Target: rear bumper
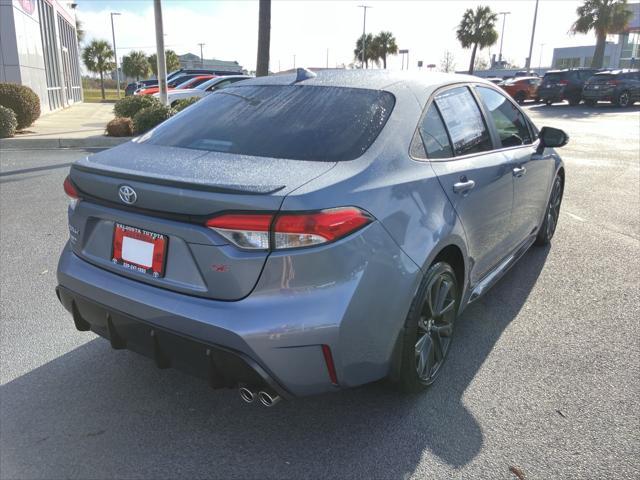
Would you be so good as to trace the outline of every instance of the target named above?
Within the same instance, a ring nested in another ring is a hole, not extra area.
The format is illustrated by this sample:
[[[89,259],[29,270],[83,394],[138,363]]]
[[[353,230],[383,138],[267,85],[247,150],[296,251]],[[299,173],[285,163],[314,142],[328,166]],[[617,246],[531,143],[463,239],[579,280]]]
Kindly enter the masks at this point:
[[[564,89],[539,89],[538,92],[537,97],[543,101],[547,101],[558,102],[562,101],[566,98],[564,94]]]
[[[271,253],[253,293],[239,301],[218,301],[167,290],[122,276],[91,264],[75,255],[68,244],[62,252],[58,267],[59,296],[68,310],[79,315],[98,334],[111,339],[107,316],[111,318],[114,332],[126,342],[123,346],[158,360],[151,331],[157,332],[161,347],[167,342],[171,365],[210,379],[206,350],[223,351],[241,359],[251,369],[240,368],[227,372],[224,384],[245,383],[259,379],[283,395],[301,396],[327,392],[375,381],[390,374],[397,339],[421,276],[420,270],[391,239],[381,225],[376,222],[342,241],[308,251]],[[321,346],[330,346],[338,378],[338,385],[332,384]],[[159,357],[161,362],[165,353],[163,348]]]
[[[583,90],[582,96],[585,100],[604,101],[612,101],[615,97],[613,90]]]
[[[113,350],[128,349],[152,359],[158,368],[175,368],[206,380],[212,388],[232,388],[238,385],[246,385],[264,388],[269,387],[285,398],[290,397],[290,393],[275,380],[257,363],[246,354],[217,345],[205,343],[156,326],[86,298],[62,286],[58,286],[55,291],[61,303],[72,315],[75,326],[80,331],[91,331],[109,340]]]

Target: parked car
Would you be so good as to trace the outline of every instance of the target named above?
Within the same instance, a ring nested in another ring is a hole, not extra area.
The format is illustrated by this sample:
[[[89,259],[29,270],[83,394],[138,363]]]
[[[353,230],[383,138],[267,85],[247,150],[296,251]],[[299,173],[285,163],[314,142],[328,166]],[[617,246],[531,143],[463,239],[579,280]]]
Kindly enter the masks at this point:
[[[168,104],[173,105],[179,100],[194,97],[204,97],[215,91],[233,84],[239,81],[248,79],[253,77],[245,75],[237,75],[235,76],[215,77],[204,82],[194,88],[186,89],[173,89],[168,92]],[[159,96],[159,92],[152,94],[157,97]]]
[[[194,88],[207,81],[216,77],[212,75],[200,75],[179,84],[174,88],[179,89],[189,89]]]
[[[541,83],[541,78],[537,77],[516,77],[500,84],[500,86],[520,104],[522,104],[527,100],[539,101],[538,94],[538,89]]]
[[[485,77],[484,79],[493,83],[497,85],[503,82],[504,80],[503,78],[499,77]]]
[[[640,70],[623,69],[598,73],[591,77],[585,84],[583,90],[583,96],[585,103],[591,106],[595,105],[599,101],[607,101],[621,107],[625,107],[632,106],[634,102],[640,101]]]
[[[188,74],[184,75],[178,76],[167,82],[167,88],[170,90],[176,88],[180,85],[186,84],[191,81],[202,76],[201,74]],[[137,95],[150,95],[158,92],[160,87],[156,84],[142,88],[138,90],[133,94]]]
[[[211,387],[239,387],[241,398],[271,406],[283,397],[317,394],[388,378],[404,391],[421,391],[436,381],[449,349],[457,315],[484,293],[534,244],[549,244],[557,226],[566,170],[554,149],[569,141],[563,130],[545,127],[539,131],[518,105],[493,84],[471,76],[444,74],[410,77],[401,72],[346,70],[314,73],[301,69],[296,73],[250,79],[215,92],[135,140],[85,158],[73,164],[63,186],[71,201],[68,212],[70,238],[59,259],[57,295],[80,331],[92,331],[108,339],[114,349],[126,348],[151,357],[159,368],[175,367],[207,378]]]
[[[539,76],[537,72],[533,71],[529,71],[523,70],[524,71],[519,71],[515,72],[514,77],[537,77]]]
[[[242,72],[224,71],[212,69],[184,69],[182,68],[171,72],[167,76],[167,81],[169,82],[179,76],[183,76],[189,74],[209,75],[218,76],[235,75],[242,74]],[[149,79],[128,84],[125,93],[126,96],[131,95],[139,88],[150,86],[157,86],[159,80],[155,79]]]
[[[157,85],[157,80],[141,80],[143,81],[138,81],[130,83],[126,86],[125,91],[125,96],[133,95],[136,90],[149,86],[153,85]]]
[[[573,106],[579,104],[582,99],[582,90],[585,82],[592,76],[602,70],[587,68],[578,68],[576,69],[569,69],[550,71],[545,74],[538,90],[538,96],[542,101],[548,105],[566,100]]]

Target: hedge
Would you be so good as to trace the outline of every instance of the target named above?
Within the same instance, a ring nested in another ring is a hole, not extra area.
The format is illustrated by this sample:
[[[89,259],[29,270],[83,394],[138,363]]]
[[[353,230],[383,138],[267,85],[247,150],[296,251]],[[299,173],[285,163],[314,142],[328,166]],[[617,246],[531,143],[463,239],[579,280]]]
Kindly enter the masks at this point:
[[[0,105],[13,110],[17,121],[17,129],[20,130],[29,126],[41,115],[40,99],[33,90],[26,86],[10,83],[0,83]]]
[[[177,112],[181,111],[186,108],[200,100],[200,97],[189,97],[191,98],[180,99],[173,102],[172,106]]]
[[[152,129],[176,113],[174,108],[160,104],[141,109],[133,118],[134,130],[135,134],[142,134]]]
[[[8,138],[14,136],[17,126],[17,120],[14,112],[9,108],[0,105],[0,138]]]
[[[114,112],[117,117],[124,117],[133,118],[142,109],[162,104],[159,99],[151,95],[132,95],[117,101],[114,106]]]

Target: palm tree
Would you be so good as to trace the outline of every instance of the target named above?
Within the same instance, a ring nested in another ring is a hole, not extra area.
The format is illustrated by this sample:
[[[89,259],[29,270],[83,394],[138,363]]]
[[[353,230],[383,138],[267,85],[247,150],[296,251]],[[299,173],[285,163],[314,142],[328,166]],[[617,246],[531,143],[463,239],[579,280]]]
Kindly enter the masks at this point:
[[[270,31],[271,9],[271,0],[260,0],[259,5],[259,20],[258,43],[257,55],[256,76],[264,76],[268,75],[270,47]]]
[[[131,51],[128,56],[124,56],[122,60],[122,72],[128,77],[132,77],[139,81],[140,77],[147,77],[151,70],[149,62],[145,53],[141,51]]]
[[[113,61],[114,53],[108,42],[104,40],[92,40],[90,44],[83,49],[82,58],[85,65],[90,72],[97,73],[99,74],[101,83],[101,92],[103,101],[106,98],[104,86],[104,73],[112,71],[115,67],[115,63]]]
[[[596,47],[592,61],[591,67],[596,68],[602,68],[606,43],[607,34],[618,33],[624,30],[633,14],[627,5],[627,0],[585,0],[584,4],[576,9],[578,17],[572,27],[573,33],[587,33],[591,30],[595,31],[597,39]]]
[[[381,59],[383,64],[383,68],[387,69],[387,55],[397,55],[398,49],[395,38],[391,32],[383,31],[374,37],[372,44],[375,57]]]
[[[170,50],[165,50],[165,54],[166,68],[167,73],[169,73],[180,68],[180,61],[178,56],[175,51],[168,49]],[[152,71],[153,75],[157,77],[157,56],[154,52],[154,54],[148,56],[148,62]]]
[[[375,48],[373,35],[370,33],[365,35],[361,35],[358,39],[356,43],[356,47],[354,50],[354,55],[357,61],[362,61],[363,41],[365,42],[364,48],[366,48],[366,51],[364,55],[364,63],[363,68],[368,68],[369,64],[369,61],[377,62],[379,57],[376,56]]]
[[[475,59],[478,47],[481,49],[492,45],[497,41],[498,33],[495,28],[495,24],[497,20],[497,16],[488,6],[478,6],[475,11],[471,9],[466,10],[456,32],[457,39],[459,40],[463,48],[468,48],[472,47],[472,53],[469,68],[469,74],[472,74],[474,70]]]

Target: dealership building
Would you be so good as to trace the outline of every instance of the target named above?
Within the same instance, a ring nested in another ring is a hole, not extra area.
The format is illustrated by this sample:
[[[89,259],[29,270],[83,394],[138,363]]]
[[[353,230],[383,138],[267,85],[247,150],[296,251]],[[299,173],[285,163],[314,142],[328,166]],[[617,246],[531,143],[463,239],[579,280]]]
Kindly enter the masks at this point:
[[[40,99],[42,112],[64,108],[82,100],[82,89],[74,7],[75,3],[58,0],[1,0],[0,5],[0,82],[16,83],[28,86],[36,92]]]

